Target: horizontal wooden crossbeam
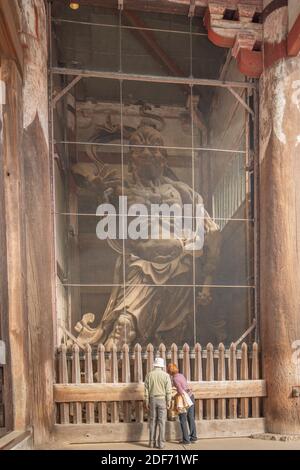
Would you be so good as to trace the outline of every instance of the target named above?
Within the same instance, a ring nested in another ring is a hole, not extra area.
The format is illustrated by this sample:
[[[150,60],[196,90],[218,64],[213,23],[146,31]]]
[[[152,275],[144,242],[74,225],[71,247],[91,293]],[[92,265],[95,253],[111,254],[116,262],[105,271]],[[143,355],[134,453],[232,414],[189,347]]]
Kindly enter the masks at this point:
[[[142,401],[144,396],[144,383],[125,383],[111,384],[91,383],[89,384],[54,384],[54,401],[57,403],[82,402],[107,402],[130,401]],[[232,380],[230,381],[213,381],[191,382],[189,383],[196,399],[213,399],[266,397],[266,384],[264,380],[247,380],[239,381]]]
[[[119,423],[71,424],[55,424],[53,431],[54,438],[59,443],[63,442],[71,444],[111,443],[114,442],[139,442],[143,441],[147,442],[149,438],[149,430],[147,422],[139,423],[133,422],[129,423],[117,422]],[[197,434],[202,438],[215,438],[236,437],[249,436],[255,434],[261,434],[265,432],[265,418],[251,418],[245,419],[239,418],[237,419],[206,419],[196,420]],[[166,421],[166,440],[173,441],[182,438],[180,427],[178,421]]]

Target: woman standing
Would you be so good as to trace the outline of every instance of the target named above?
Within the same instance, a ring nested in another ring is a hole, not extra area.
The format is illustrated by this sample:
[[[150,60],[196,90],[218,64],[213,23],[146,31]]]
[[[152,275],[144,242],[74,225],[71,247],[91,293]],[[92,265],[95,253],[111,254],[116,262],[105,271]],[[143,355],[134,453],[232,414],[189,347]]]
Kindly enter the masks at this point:
[[[173,385],[177,391],[180,395],[184,395],[184,391],[189,395],[193,403],[193,405],[189,407],[187,411],[179,414],[180,423],[183,437],[180,443],[187,445],[197,441],[197,437],[195,421],[195,400],[191,390],[188,387],[187,381],[183,374],[179,373],[178,367],[174,364],[168,364],[167,370],[171,377]]]

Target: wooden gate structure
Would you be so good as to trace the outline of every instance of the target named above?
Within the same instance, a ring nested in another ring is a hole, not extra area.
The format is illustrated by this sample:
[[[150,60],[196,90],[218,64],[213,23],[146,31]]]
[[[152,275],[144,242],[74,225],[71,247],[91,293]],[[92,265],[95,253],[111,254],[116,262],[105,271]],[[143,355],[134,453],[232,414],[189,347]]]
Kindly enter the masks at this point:
[[[147,412],[143,405],[144,380],[147,372],[152,369],[154,357],[164,357],[166,363],[176,363],[187,378],[194,393],[196,402],[195,409],[198,432],[201,437],[217,437],[242,436],[264,432],[264,418],[262,418],[262,400],[266,395],[266,382],[260,379],[259,350],[257,343],[253,343],[250,348],[244,342],[239,350],[233,342],[228,350],[221,342],[217,350],[210,342],[204,350],[199,343],[192,347],[185,343],[181,349],[175,343],[168,349],[163,343],[156,350],[151,343],[144,350],[138,343],[131,351],[126,344],[120,353],[114,348],[107,352],[101,343],[94,349],[89,345],[82,351],[76,343],[70,349],[63,345],[57,350],[56,372],[57,376],[54,386],[54,398],[56,405],[56,417],[55,434],[57,438],[71,442],[87,442],[140,441],[148,439]],[[167,421],[167,439],[179,438],[179,421]]]

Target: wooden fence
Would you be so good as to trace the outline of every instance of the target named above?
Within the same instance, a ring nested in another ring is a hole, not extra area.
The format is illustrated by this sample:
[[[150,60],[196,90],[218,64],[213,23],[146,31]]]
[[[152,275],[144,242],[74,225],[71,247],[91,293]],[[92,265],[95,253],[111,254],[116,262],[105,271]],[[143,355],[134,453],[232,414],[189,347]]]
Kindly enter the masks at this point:
[[[266,383],[260,379],[259,354],[258,346],[255,342],[250,348],[244,342],[239,350],[233,343],[228,350],[221,343],[216,350],[210,342],[204,350],[199,343],[192,348],[185,344],[180,350],[174,343],[168,350],[163,343],[156,350],[150,343],[144,351],[138,343],[131,352],[126,344],[120,353],[113,347],[111,351],[106,351],[101,343],[95,350],[88,345],[83,352],[76,343],[70,350],[64,344],[57,350],[56,363],[57,380],[54,386],[54,398],[56,405],[56,424],[70,424],[121,423],[142,423],[147,421],[147,412],[143,405],[144,377],[152,369],[155,356],[164,357],[166,365],[171,362],[177,364],[181,372],[186,376],[195,395],[195,412],[196,420],[221,420],[257,418],[261,416],[261,400],[266,394]]]
[[[0,436],[2,435],[2,431],[4,431],[5,427],[5,418],[4,399],[4,366],[2,365],[0,365]]]

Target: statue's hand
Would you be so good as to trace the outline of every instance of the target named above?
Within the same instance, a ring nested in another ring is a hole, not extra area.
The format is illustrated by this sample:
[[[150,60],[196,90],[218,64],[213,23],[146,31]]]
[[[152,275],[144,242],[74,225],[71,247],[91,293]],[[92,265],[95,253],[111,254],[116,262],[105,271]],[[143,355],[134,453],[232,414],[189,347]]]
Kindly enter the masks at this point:
[[[120,177],[118,173],[115,169],[111,169],[108,165],[104,165],[102,169],[101,168],[100,176],[102,183],[105,189],[112,188],[120,185],[121,183]]]
[[[198,293],[196,299],[197,305],[200,305],[205,306],[210,304],[212,300],[212,296],[211,296],[209,288],[203,288],[201,292]]]

